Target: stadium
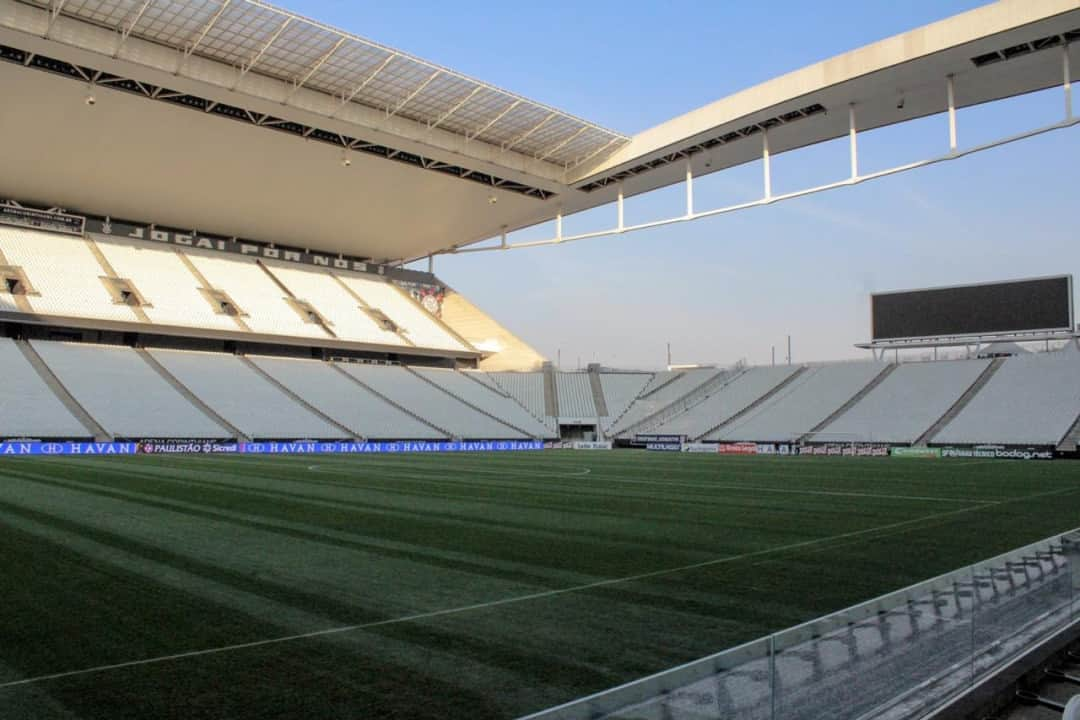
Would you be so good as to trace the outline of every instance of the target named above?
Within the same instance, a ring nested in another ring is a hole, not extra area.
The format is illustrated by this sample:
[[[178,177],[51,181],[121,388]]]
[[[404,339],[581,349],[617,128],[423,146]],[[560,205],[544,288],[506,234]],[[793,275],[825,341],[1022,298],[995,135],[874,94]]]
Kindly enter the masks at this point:
[[[780,362],[565,369],[437,274],[441,261],[652,231],[845,189],[1047,135],[1076,143],[1071,71],[1080,65],[1080,0],[1002,0],[807,66],[631,136],[261,0],[0,0],[0,456],[0,717],[16,720],[151,718],[532,718],[536,720],[722,720],[748,718],[1080,718],[1080,342],[1071,275],[1049,259],[1042,275],[873,293],[861,360]],[[1064,110],[1052,122],[970,147],[958,141],[958,111],[1041,92],[1056,92]],[[859,162],[865,132],[942,116],[947,152],[868,173]],[[787,192],[773,188],[772,161],[786,153],[835,141],[846,144],[847,178]],[[753,163],[762,166],[761,198],[713,208],[694,183]],[[629,222],[625,203],[658,192],[678,192],[681,211],[664,220]],[[607,230],[567,231],[568,218],[610,210]],[[515,232],[551,226],[551,238],[515,241]]]

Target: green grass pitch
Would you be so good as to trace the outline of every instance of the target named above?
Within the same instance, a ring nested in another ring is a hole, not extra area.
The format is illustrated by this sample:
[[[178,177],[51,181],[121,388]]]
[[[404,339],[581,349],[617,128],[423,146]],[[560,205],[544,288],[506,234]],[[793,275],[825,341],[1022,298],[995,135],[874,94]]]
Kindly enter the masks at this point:
[[[438,718],[442,720],[512,718],[684,662],[1080,525],[1080,464],[1066,462],[946,461],[835,458],[745,458],[657,453],[552,451],[520,454],[336,457],[168,457],[5,459],[0,464],[0,716],[6,720],[161,718]]]

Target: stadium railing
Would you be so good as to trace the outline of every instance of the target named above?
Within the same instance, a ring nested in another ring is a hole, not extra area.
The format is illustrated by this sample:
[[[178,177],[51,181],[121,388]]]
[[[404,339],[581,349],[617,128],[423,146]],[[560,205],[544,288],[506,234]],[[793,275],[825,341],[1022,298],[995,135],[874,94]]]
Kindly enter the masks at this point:
[[[1080,528],[882,596],[792,628],[622,686],[524,717],[520,720],[726,720],[732,718],[764,719],[905,720],[922,716],[973,687],[1040,642],[1070,627],[1080,626]]]

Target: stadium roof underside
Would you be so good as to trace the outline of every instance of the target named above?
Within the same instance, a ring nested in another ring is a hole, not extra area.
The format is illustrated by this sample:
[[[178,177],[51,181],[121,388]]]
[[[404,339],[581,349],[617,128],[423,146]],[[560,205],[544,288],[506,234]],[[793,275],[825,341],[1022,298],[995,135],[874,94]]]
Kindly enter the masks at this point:
[[[0,161],[9,171],[0,176],[0,197],[379,260],[411,259],[458,248],[538,223],[707,174],[796,148],[938,113],[970,106],[1068,83],[1069,67],[1080,67],[1080,0],[1004,0],[856,50],[748,89],[630,138],[442,67],[254,0],[0,0],[0,77],[6,100],[0,110]]]

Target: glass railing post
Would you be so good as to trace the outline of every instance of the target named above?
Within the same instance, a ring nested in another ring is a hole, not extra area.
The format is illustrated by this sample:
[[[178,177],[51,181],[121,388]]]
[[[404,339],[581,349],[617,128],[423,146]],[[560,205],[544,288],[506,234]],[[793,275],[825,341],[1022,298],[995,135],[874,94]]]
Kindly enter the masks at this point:
[[[777,671],[776,662],[776,635],[774,634],[769,637],[769,648],[768,652],[769,658],[769,673],[770,719],[777,720],[776,710],[777,704],[777,679],[776,675]]]

